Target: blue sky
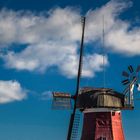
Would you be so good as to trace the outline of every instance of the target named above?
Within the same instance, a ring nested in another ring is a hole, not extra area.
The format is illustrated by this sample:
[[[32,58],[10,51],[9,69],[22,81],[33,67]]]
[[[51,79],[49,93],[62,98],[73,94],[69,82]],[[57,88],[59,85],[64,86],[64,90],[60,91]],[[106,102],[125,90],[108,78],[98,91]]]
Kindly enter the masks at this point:
[[[85,43],[83,71],[81,82],[81,87],[86,86],[103,87],[103,55],[102,34],[103,24],[102,20],[104,15],[105,37],[104,47],[105,51],[105,83],[106,87],[122,92],[125,87],[121,84],[122,77],[121,74],[123,70],[127,69],[127,65],[131,64],[135,67],[139,66],[140,49],[139,51],[140,39],[140,11],[139,7],[140,3],[138,0],[132,1],[125,0],[127,1],[89,0],[40,0],[36,1],[30,0],[0,0],[0,84],[0,139],[5,140],[65,140],[66,138],[70,114],[71,110],[58,110],[56,111],[51,109],[51,100],[50,93],[53,91],[62,91],[74,94],[76,81],[75,77],[77,72],[77,67],[78,53],[81,36],[81,26],[80,19],[82,15],[86,15]],[[126,140],[135,140],[139,139],[139,132],[140,116],[139,101],[135,100],[135,111],[123,111],[122,115],[123,119],[123,124]],[[135,98],[140,98],[139,94],[136,90]]]

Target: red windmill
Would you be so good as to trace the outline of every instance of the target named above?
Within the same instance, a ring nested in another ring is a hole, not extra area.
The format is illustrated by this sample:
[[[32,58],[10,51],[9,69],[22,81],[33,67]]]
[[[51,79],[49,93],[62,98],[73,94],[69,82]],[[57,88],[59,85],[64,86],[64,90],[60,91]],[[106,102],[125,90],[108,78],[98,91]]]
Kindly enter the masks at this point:
[[[128,78],[122,81],[123,85],[127,85],[123,93],[118,93],[118,92],[108,88],[91,88],[91,87],[79,89],[81,72],[82,67],[83,47],[84,40],[85,18],[84,16],[83,20],[81,45],[79,63],[76,91],[74,96],[70,96],[72,95],[68,93],[57,92],[53,92],[53,108],[56,109],[67,109],[71,108],[71,98],[74,102],[74,105],[70,120],[68,133],[67,138],[67,140],[76,140],[77,138],[78,129],[79,123],[79,116],[76,112],[77,108],[78,109],[83,113],[84,113],[83,124],[83,128],[81,138],[81,140],[125,140],[122,126],[121,111],[122,110],[133,110],[134,106],[133,101],[133,91],[134,85],[137,85],[138,77],[138,73],[140,70],[140,66],[137,67],[136,71],[133,70],[132,66],[128,67],[129,72],[123,71],[122,75]]]

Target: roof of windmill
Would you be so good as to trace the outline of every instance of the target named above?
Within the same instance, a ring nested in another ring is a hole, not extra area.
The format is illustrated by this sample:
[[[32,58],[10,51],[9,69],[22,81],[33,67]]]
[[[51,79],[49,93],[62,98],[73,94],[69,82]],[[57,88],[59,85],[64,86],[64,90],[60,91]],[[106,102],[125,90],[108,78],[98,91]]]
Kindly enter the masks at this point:
[[[105,108],[123,108],[124,106],[124,95],[118,92],[113,90],[114,89],[106,88],[95,88],[89,87],[85,87],[80,90],[80,95],[79,93],[77,107],[80,108],[102,108],[100,107]]]
[[[80,90],[80,94],[96,94],[94,93],[99,94],[106,94],[116,96],[122,98],[125,96],[123,94],[116,91],[110,88],[100,88],[88,87],[84,87]]]

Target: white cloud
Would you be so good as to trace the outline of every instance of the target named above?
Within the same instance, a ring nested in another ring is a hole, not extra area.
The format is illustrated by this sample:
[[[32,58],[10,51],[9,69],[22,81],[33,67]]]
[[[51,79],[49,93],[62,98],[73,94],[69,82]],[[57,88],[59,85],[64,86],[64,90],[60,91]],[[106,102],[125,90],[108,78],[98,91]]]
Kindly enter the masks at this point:
[[[56,49],[56,45],[57,44],[52,44],[48,45],[44,45],[30,46],[20,53],[17,54],[13,52],[4,57],[4,58],[7,63],[7,67],[19,69],[17,70],[25,70],[34,71],[34,70],[42,72],[52,66],[57,66],[62,75],[72,78],[76,76],[77,75],[78,67],[78,62],[79,56],[77,55],[76,48],[76,44],[71,45],[73,46],[67,45],[61,46],[57,46],[60,49]],[[98,54],[89,54],[91,55],[86,55],[84,58],[84,62],[82,74],[83,77],[93,77],[95,72],[101,71],[103,66],[103,56]],[[105,57],[105,66],[109,64],[107,57]],[[36,47],[35,49],[33,48]]]
[[[33,45],[28,46],[25,50],[20,53],[13,53],[15,52],[10,53],[9,52],[7,56],[5,56],[5,61],[7,61],[7,67],[15,68],[15,67],[20,70],[25,69],[29,70],[30,71],[36,70],[41,72],[52,66],[56,66],[61,67],[61,63],[64,62],[64,63],[66,62],[68,57],[71,56],[75,56],[76,54],[76,45],[74,44],[66,44],[62,46],[62,44],[57,44],[50,42],[52,43],[44,44],[39,44],[35,46]]]
[[[88,55],[84,58],[84,62],[85,66],[84,64],[82,74],[86,76],[87,77],[93,77],[95,74],[95,72],[98,72],[103,70],[104,66],[108,66],[109,64],[107,56],[104,56],[104,59],[103,56],[104,55],[96,54],[91,54],[93,55]]]
[[[127,8],[131,6],[132,6],[132,2],[129,1],[125,2],[114,1],[110,1],[109,3],[104,6],[93,11],[90,11],[87,15],[88,19],[87,24],[87,40],[93,41],[97,40],[101,40],[102,36],[103,24],[103,18],[104,16],[105,35],[105,47],[111,51],[112,52],[124,54],[126,56],[140,55],[140,48],[139,50],[140,42],[140,27],[133,27],[131,26],[131,22],[127,21],[124,20],[124,21],[119,18],[120,13],[124,11]]]
[[[120,53],[121,53],[127,56],[140,55],[140,48],[139,50],[140,42],[140,28],[136,28],[132,30],[128,31],[128,30],[130,26],[128,24],[124,24],[123,22],[123,24],[119,23],[119,26],[121,27],[117,27],[111,30],[106,37],[106,44],[110,50],[111,49],[113,51]]]
[[[82,76],[85,77],[94,77],[96,71],[97,72],[101,71],[103,70],[103,66],[105,66],[109,65],[108,59],[106,55],[104,58],[104,65],[103,62],[103,56],[99,54],[95,54],[97,53],[94,54],[86,55],[83,60]],[[62,72],[63,75],[67,75],[70,78],[76,76],[77,76],[78,70],[78,64],[77,59],[78,59],[75,55],[73,56],[69,56],[67,57],[67,61],[63,63],[62,64],[60,68]]]
[[[88,41],[94,41],[102,38],[103,22],[104,22],[105,30],[107,33],[111,31],[114,26],[114,25],[116,21],[117,20],[121,20],[118,17],[118,16],[126,7],[130,6],[130,3],[120,2],[118,2],[114,0],[111,1],[107,3],[108,4],[102,6],[101,8],[96,8],[98,9],[88,11],[87,16],[87,23],[86,30],[87,36],[86,36]],[[104,21],[103,20],[104,17]]]
[[[9,80],[11,81],[6,81],[0,80],[0,103],[3,104],[1,103],[6,103],[15,101],[19,101],[25,99],[26,97],[26,90],[22,89],[21,85],[16,81],[13,81]]]
[[[58,9],[51,10],[47,12],[43,12],[38,14],[27,11],[17,11],[17,12],[10,10],[5,9],[1,10],[0,15],[0,30],[1,28],[0,35],[0,43],[3,44],[19,43],[28,44],[38,44],[43,42],[47,43],[47,41],[54,41],[59,43],[59,41],[68,42],[74,42],[80,39],[81,32],[80,27],[80,16],[79,12],[74,9],[70,8],[66,8],[62,9],[63,8],[56,8]]]
[[[68,77],[73,77],[77,74],[78,54],[79,44],[81,37],[81,24],[80,20],[81,16],[79,11],[73,8],[67,7],[65,8],[61,8],[51,9],[50,11],[37,14],[29,11],[15,11],[3,9],[0,13],[0,41],[1,47],[9,47],[12,43],[23,44],[27,44],[27,47],[20,52],[8,51],[6,55],[2,55],[2,57],[5,61],[6,68],[14,68],[18,70],[23,70],[36,71],[43,72],[47,70],[51,67],[56,66],[62,75],[66,75]],[[140,53],[139,49],[140,41],[140,27],[130,29],[131,25],[128,21],[124,21],[119,18],[120,13],[133,4],[130,2],[123,2],[112,0],[105,5],[100,8],[93,10],[88,11],[86,17],[86,23],[85,42],[91,44],[97,41],[101,42],[102,38],[103,20],[103,15],[105,20],[105,48],[111,50],[111,52],[123,53],[128,56],[133,55],[139,55]],[[84,58],[83,76],[88,77],[93,77],[95,74],[95,72],[101,71],[103,66],[102,59],[102,55],[95,53],[91,54],[86,54]],[[107,57],[105,57],[105,66],[109,64]]]

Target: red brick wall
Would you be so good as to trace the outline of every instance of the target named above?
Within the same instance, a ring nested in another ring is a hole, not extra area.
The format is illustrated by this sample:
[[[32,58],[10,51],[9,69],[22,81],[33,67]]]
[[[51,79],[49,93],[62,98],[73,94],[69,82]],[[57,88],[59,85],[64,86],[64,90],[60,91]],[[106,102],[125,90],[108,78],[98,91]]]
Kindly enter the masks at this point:
[[[122,124],[121,113],[117,112],[116,111],[113,115],[112,113],[112,126],[113,136],[113,140],[125,140],[123,131]]]
[[[124,140],[123,129],[122,130],[121,114],[118,112],[110,113],[112,112],[92,112],[90,113],[85,113],[84,116],[83,127],[81,140],[100,140],[101,136],[102,137],[106,138],[106,140]]]

